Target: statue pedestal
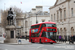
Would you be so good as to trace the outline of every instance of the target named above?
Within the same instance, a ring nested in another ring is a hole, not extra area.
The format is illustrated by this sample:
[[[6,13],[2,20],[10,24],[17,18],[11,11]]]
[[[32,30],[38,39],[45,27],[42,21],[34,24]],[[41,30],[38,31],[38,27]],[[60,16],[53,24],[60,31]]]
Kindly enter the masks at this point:
[[[16,32],[16,27],[13,25],[8,26],[10,25],[6,26],[6,41],[5,39],[4,43],[17,43],[16,34],[15,30]]]

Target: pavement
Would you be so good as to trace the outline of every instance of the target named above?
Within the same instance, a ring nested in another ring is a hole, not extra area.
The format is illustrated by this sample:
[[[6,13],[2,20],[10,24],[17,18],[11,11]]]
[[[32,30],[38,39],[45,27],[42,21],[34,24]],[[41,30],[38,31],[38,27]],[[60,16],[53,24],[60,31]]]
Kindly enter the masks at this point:
[[[23,39],[17,39],[17,43],[9,43],[7,44],[14,45],[30,45],[32,43],[28,41],[30,40]],[[20,42],[18,41],[20,40]]]
[[[12,45],[4,44],[0,44],[0,50],[75,50],[75,45],[72,44],[72,45],[64,43],[56,43],[52,44],[48,43],[41,44],[37,43],[33,43],[30,45]]]
[[[4,41],[2,40],[0,40],[0,43],[4,43]]]
[[[69,41],[63,42],[61,42],[57,41],[57,43],[65,44],[69,44]],[[74,43],[75,45],[75,42]]]
[[[4,42],[0,43],[1,44],[5,44],[16,45],[29,45],[33,43],[29,42],[28,38],[26,41],[26,39],[17,39],[17,43],[2,43]],[[57,41],[57,44],[69,44],[69,42],[70,41],[62,42]],[[20,40],[20,42],[18,41]],[[74,43],[75,45],[75,42]]]
[[[22,41],[20,42],[22,43],[8,43],[4,44],[6,43],[0,44],[0,50],[75,50],[75,43],[73,44],[69,44],[68,40],[65,44],[65,42],[61,42],[57,41],[59,42],[53,44],[47,43],[42,44],[36,43],[32,43],[28,41],[30,40],[20,39],[18,39]],[[17,38],[17,42],[18,42],[18,40]]]
[[[28,41],[30,40],[23,39],[17,39],[17,43],[0,43],[1,44],[5,44],[16,45],[28,45],[32,43]],[[20,42],[18,41],[20,40]]]

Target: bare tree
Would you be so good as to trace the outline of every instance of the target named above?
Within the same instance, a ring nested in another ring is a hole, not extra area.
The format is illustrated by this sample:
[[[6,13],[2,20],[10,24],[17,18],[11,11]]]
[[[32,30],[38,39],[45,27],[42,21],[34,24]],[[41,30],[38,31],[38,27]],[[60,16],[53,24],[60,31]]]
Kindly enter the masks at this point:
[[[6,9],[5,11],[1,10],[1,23],[2,27],[4,27],[5,28],[8,22],[7,21],[8,11],[10,8]],[[16,13],[16,17],[21,17],[23,12],[21,11],[22,10],[16,7],[12,7],[13,11]]]
[[[16,13],[16,17],[22,17],[23,12],[22,11],[21,9],[16,7],[15,5],[13,8],[12,6],[13,11]]]
[[[5,28],[7,20],[8,10],[4,11],[2,9],[1,14],[2,12],[1,17],[1,23],[2,27],[4,27]]]

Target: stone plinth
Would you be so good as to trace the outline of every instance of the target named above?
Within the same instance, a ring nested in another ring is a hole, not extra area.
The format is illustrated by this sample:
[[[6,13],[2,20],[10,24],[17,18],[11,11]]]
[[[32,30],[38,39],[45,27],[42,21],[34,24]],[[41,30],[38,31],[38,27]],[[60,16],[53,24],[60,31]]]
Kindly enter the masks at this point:
[[[16,27],[13,25],[9,25],[7,26],[6,27],[6,40],[3,42],[8,43],[17,43],[16,36]]]
[[[7,39],[3,42],[6,43],[17,43],[17,39]]]

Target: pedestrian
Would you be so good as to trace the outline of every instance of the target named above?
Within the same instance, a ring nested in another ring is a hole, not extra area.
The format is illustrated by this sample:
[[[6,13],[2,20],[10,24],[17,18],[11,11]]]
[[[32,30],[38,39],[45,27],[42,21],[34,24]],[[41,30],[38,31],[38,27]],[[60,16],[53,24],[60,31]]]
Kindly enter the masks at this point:
[[[66,40],[64,36],[62,38],[63,42],[66,42]]]
[[[69,44],[71,43],[74,44],[74,40],[73,35],[70,37]]]
[[[26,41],[27,39],[27,34],[26,36]]]
[[[59,35],[59,43],[61,40],[61,35]]]
[[[73,39],[75,42],[75,36],[74,34]]]

